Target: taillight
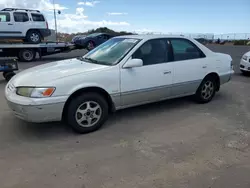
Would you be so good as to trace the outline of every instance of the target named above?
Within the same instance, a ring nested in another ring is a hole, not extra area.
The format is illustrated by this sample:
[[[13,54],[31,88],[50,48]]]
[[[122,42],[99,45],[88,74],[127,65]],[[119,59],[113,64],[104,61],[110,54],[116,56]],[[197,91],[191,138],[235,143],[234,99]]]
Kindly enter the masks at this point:
[[[231,69],[234,70],[233,62],[231,60]]]
[[[49,29],[48,22],[46,20],[46,25],[47,29]]]

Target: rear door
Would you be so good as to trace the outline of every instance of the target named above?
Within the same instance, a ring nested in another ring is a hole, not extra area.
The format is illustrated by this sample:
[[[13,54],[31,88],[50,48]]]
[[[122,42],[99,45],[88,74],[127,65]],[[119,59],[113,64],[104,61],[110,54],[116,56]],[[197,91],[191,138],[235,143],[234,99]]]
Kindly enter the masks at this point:
[[[14,27],[12,22],[11,21],[11,16],[9,12],[0,12],[0,37],[3,37],[14,36],[12,35],[16,33],[12,30],[15,29],[12,27]]]
[[[13,32],[15,32],[17,36],[26,36],[26,33],[28,29],[32,28],[32,22],[27,12],[13,12]]]
[[[208,65],[207,59],[202,51],[191,41],[187,39],[183,38],[172,38],[168,40],[170,40],[172,47],[173,63],[173,80],[172,95],[175,96],[180,96],[185,95],[192,94],[196,91],[204,77],[207,75],[208,71],[207,69]]]

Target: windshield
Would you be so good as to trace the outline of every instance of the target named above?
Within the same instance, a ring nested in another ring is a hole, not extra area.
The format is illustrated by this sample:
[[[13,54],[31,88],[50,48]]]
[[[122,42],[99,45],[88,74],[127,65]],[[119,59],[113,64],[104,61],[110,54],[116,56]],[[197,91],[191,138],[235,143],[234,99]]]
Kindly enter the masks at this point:
[[[138,39],[124,38],[112,38],[94,49],[95,50],[90,51],[86,56],[84,56],[83,60],[86,61],[93,63],[101,64],[106,65],[113,65],[118,63],[139,41]]]

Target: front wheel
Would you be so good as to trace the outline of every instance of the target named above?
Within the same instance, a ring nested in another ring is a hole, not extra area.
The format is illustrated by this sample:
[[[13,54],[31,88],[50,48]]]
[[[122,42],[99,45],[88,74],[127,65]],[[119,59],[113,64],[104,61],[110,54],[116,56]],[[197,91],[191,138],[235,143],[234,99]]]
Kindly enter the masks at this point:
[[[106,100],[100,95],[97,93],[88,92],[81,95],[73,99],[72,100],[68,106],[67,117],[68,124],[73,128],[73,130],[79,133],[87,133],[95,131],[99,129],[104,123],[107,120],[108,116],[108,104]]]
[[[212,76],[205,78],[200,85],[197,91],[196,92],[195,97],[197,102],[202,103],[207,103],[211,101],[215,94],[216,90],[216,84],[217,84],[215,80]]]
[[[87,44],[87,50],[90,51],[95,48],[95,43],[93,41],[89,41]]]

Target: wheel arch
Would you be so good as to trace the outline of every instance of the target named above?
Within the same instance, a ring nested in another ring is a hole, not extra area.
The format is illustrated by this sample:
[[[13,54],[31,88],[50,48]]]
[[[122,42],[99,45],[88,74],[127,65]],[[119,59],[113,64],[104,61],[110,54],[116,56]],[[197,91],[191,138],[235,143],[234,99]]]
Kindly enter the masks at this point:
[[[26,38],[28,33],[28,32],[33,31],[37,31],[40,35],[41,39],[43,39],[43,36],[40,30],[41,29],[35,28],[31,28],[27,30],[25,36]]]
[[[94,92],[99,94],[103,96],[107,102],[108,104],[108,108],[110,113],[115,111],[115,106],[113,101],[111,97],[108,92],[104,89],[100,87],[96,86],[90,86],[92,87],[87,87],[81,88],[75,91],[70,95],[65,104],[63,109],[62,118],[64,121],[67,116],[64,114],[67,113],[68,107],[73,98],[87,92]]]

